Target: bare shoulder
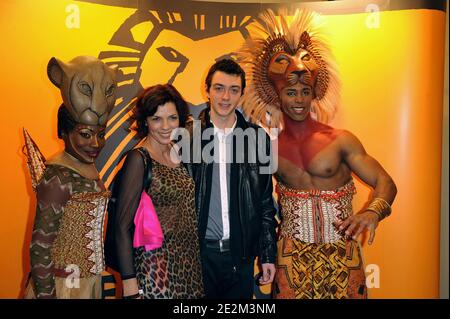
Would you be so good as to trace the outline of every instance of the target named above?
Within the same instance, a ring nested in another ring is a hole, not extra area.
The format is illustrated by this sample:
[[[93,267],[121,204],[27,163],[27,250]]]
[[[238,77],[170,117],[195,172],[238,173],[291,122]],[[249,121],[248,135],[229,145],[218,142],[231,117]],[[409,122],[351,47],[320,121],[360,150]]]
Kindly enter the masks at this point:
[[[93,164],[88,164],[82,163],[74,158],[63,151],[63,152],[57,154],[45,163],[48,165],[57,165],[65,167],[71,170],[88,179],[95,180],[99,180],[99,174],[97,170]]]
[[[314,130],[315,132],[313,133],[317,136],[324,136],[332,138],[333,140],[340,135],[342,130],[334,128],[333,127],[323,123],[317,123],[315,128]]]
[[[365,153],[364,147],[358,137],[351,132],[347,130],[343,129],[339,129],[337,134],[339,143],[344,153]]]
[[[341,142],[347,143],[351,143],[360,142],[357,136],[351,132],[347,130],[343,129],[334,129],[334,134],[338,137]]]
[[[46,160],[45,165],[59,164],[63,162],[63,157],[64,151],[61,151],[59,152],[53,156]]]

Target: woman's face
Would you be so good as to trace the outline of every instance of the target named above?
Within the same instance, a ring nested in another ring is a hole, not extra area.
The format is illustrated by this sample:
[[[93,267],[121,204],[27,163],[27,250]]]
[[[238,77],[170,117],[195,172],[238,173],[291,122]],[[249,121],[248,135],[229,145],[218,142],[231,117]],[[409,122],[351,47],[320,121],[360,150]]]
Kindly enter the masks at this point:
[[[147,117],[148,134],[148,138],[152,138],[160,144],[167,145],[171,143],[171,135],[173,130],[179,127],[179,116],[175,104],[172,102],[168,102],[158,107],[156,112],[154,115]]]
[[[64,135],[63,139],[65,143],[65,151],[72,156],[79,160],[80,162],[88,164],[93,164],[105,144],[105,132],[106,126],[76,124],[75,128],[69,133]]]

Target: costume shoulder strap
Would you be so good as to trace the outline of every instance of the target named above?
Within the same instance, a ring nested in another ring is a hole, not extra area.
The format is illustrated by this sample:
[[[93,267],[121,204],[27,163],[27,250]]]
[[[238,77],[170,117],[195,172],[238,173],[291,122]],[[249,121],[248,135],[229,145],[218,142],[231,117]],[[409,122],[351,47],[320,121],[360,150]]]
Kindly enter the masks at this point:
[[[40,180],[44,174],[46,168],[45,161],[46,161],[44,157],[40,151],[38,147],[29,134],[27,130],[23,127],[23,131],[25,142],[23,149],[24,153],[27,157],[27,164],[30,172],[33,190],[35,191],[38,184]],[[24,149],[26,149],[26,154],[24,150]]]
[[[140,153],[143,158],[144,164],[144,174],[143,189],[147,190],[151,183],[152,177],[152,160],[150,155],[148,151],[143,147],[141,147],[137,149]]]

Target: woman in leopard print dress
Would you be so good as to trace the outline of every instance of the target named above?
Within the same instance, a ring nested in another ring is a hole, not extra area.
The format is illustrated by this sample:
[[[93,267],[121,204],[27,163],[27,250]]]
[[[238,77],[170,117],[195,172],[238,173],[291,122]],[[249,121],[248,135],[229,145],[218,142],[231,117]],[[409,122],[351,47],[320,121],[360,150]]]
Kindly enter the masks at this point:
[[[203,288],[199,249],[197,219],[195,208],[195,186],[185,167],[173,161],[170,154],[172,149],[171,132],[179,126],[184,126],[187,116],[187,105],[179,93],[173,86],[167,84],[154,86],[146,89],[137,100],[133,118],[136,122],[136,129],[141,138],[145,138],[141,145],[128,153],[117,182],[118,191],[115,214],[111,216],[114,230],[114,235],[107,231],[107,237],[111,236],[114,243],[111,248],[108,244],[105,249],[113,249],[117,257],[117,267],[123,282],[123,298],[150,298],[154,299],[167,298],[203,298]],[[151,184],[145,190],[150,196],[155,208],[164,236],[163,245],[159,248],[147,251],[144,247],[133,247],[134,221],[145,179],[146,170],[149,166],[151,173]]]

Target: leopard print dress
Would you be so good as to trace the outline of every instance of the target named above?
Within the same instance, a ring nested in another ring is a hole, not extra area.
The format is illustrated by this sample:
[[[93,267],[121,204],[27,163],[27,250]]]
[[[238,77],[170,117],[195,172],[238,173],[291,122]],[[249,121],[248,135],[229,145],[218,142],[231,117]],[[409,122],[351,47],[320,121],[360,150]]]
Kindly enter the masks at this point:
[[[152,182],[148,192],[151,198],[158,216],[164,235],[163,247],[145,252],[143,246],[134,250],[134,261],[139,288],[143,290],[144,298],[155,299],[179,299],[202,298],[204,294],[203,288],[199,248],[197,217],[195,209],[195,184],[183,165],[173,168],[161,164],[152,160]]]

